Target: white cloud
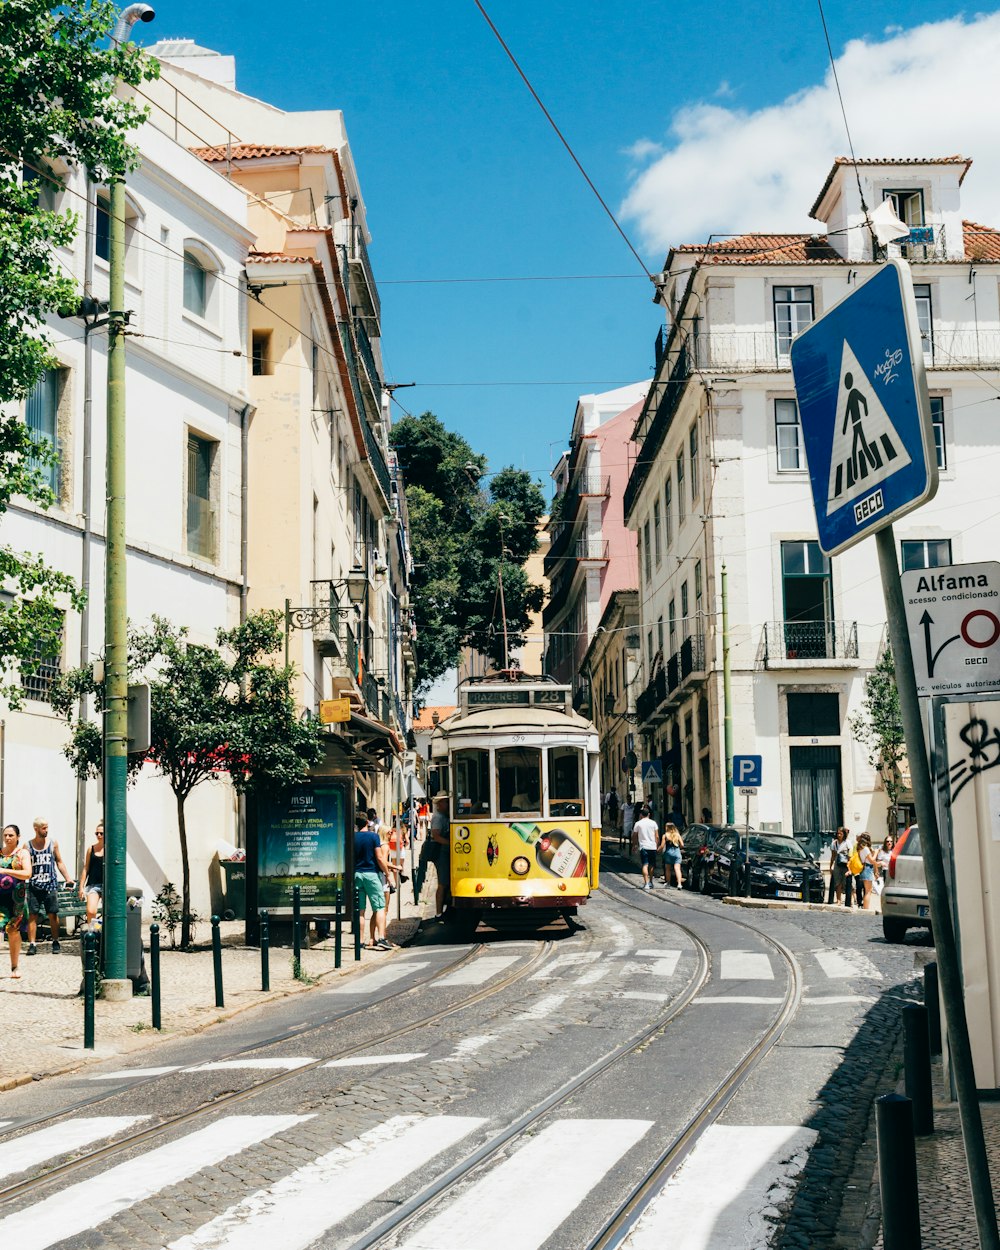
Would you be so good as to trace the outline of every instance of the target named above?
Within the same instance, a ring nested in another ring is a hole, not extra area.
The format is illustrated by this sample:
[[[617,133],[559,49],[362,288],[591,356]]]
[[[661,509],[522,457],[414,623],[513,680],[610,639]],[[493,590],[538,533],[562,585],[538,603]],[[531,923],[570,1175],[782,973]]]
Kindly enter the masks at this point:
[[[645,138],[641,138],[625,149],[625,153],[635,162],[641,164],[653,157],[662,154],[664,150],[663,144],[654,142]]]
[[[807,214],[835,157],[847,154],[847,143],[832,73],[821,84],[798,92],[775,105],[750,112],[716,103],[698,103],[679,110],[673,117],[662,155],[635,176],[620,212],[637,225],[644,244],[654,252],[704,239],[710,232],[818,230]],[[993,106],[1000,53],[1000,13],[965,20],[961,17],[924,25],[879,41],[851,41],[836,64],[858,157],[944,156],[962,152],[976,161],[963,187],[964,216],[1000,226],[1000,135]]]

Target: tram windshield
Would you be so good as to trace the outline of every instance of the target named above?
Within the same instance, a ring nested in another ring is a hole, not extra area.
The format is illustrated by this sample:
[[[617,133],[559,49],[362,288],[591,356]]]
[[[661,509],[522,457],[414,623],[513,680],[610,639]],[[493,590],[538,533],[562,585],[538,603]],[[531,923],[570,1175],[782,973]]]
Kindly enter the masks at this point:
[[[548,748],[549,817],[581,817],[585,814],[583,752],[575,747],[563,746]]]
[[[498,807],[501,814],[530,814],[540,817],[542,797],[541,748],[513,747],[496,750]]]
[[[455,818],[467,818],[478,815],[490,815],[490,775],[488,750],[464,749],[455,752],[452,758],[452,779],[454,788],[453,811]]]

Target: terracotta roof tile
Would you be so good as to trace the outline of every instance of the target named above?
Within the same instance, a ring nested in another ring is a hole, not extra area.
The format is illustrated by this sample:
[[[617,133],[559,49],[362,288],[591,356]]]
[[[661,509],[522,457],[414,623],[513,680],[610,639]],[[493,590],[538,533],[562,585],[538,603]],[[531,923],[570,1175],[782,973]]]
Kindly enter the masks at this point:
[[[683,245],[673,249],[674,253],[703,255],[705,263],[756,264],[846,263],[822,235],[751,233],[703,245]]]
[[[1000,261],[1000,231],[965,219],[963,223],[964,245],[965,255],[969,260]]]
[[[965,166],[959,178],[960,186],[972,164],[971,159],[958,154],[949,156],[937,158],[918,158],[914,157],[904,158],[859,158],[855,161],[851,157],[842,156],[835,158],[833,165],[809,213],[809,217],[814,217],[830,186],[840,166],[856,164],[860,166],[904,166],[961,164]]]
[[[235,144],[228,148],[224,146],[198,147],[190,149],[194,154],[209,163],[230,160],[240,160],[292,155],[334,153],[334,149],[320,145],[299,145]]]

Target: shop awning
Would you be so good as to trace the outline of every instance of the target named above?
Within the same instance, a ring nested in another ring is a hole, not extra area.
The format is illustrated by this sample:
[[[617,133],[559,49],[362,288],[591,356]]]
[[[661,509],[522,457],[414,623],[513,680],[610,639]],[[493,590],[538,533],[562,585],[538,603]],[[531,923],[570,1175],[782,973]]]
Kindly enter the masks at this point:
[[[379,721],[352,712],[347,729],[356,738],[363,740],[365,750],[372,752],[384,751],[394,755],[400,755],[404,749],[403,741],[393,729]]]

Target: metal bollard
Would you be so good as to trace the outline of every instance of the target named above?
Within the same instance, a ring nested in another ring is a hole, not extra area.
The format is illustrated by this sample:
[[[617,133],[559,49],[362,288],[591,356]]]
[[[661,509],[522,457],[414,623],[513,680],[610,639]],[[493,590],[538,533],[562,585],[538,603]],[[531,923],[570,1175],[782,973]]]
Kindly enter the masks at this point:
[[[934,1130],[933,1102],[928,1017],[927,1007],[911,1003],[903,1008],[905,1090],[912,1103],[914,1133],[919,1136],[931,1135]]]
[[[161,996],[160,973],[160,930],[157,922],[150,925],[150,989],[152,1012],[152,1027],[157,1030],[161,1030]]]
[[[355,903],[354,916],[355,923],[354,933],[355,960],[360,962],[361,956],[361,933],[362,917],[360,913],[360,890],[355,885],[354,898]]]
[[[910,1100],[904,1096],[893,1093],[879,1097],[876,1101],[876,1129],[879,1177],[882,1212],[884,1250],[921,1250],[918,1187],[912,1107]]]
[[[343,894],[342,890],[338,888],[336,892],[335,937],[335,969],[340,969],[342,961],[342,922],[343,914],[342,910],[343,902]]]
[[[926,965],[924,971],[924,1001],[928,1016],[928,1030],[930,1051],[931,1057],[941,1055],[942,1051],[942,1035],[939,988],[937,962],[931,962]]]
[[[301,893],[299,885],[295,885],[292,889],[293,921],[293,959],[297,967],[301,962]]]
[[[211,917],[212,933],[213,963],[215,986],[215,1007],[224,1007],[221,942],[220,919],[216,914]]]
[[[266,909],[260,912],[260,940],[261,962],[261,987],[263,993],[270,990],[269,967],[269,924],[268,913]]]
[[[96,961],[95,956],[96,940],[94,932],[87,930],[83,936],[84,982],[84,1049],[94,1049],[95,1042],[94,1016],[95,1012],[96,972]]]

